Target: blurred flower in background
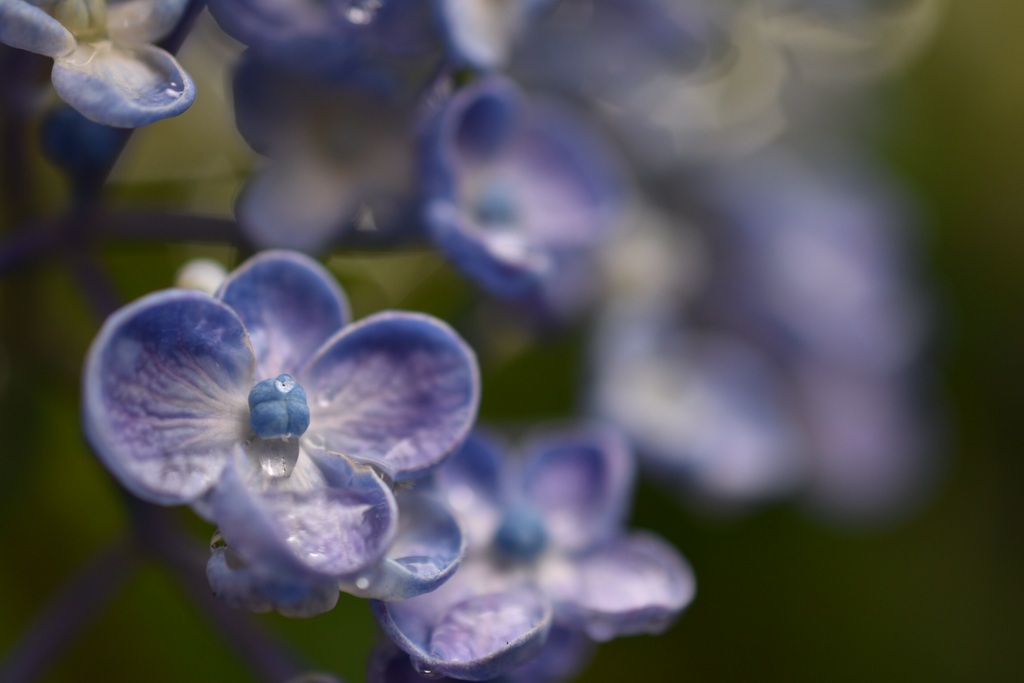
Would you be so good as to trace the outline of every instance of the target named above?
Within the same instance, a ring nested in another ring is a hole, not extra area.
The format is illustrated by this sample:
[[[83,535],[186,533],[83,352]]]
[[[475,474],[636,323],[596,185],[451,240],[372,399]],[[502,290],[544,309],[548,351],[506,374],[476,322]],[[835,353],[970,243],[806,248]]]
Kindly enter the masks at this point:
[[[218,0],[0,1],[0,405],[10,455],[0,487],[0,528],[13,552],[0,567],[8,608],[0,619],[0,679],[111,680],[144,669],[149,679],[414,681],[424,677],[535,682],[692,678],[703,680],[1018,680],[1009,642],[1022,605],[1012,584],[1024,562],[1008,528],[1019,512],[1008,444],[1015,444],[1019,281],[1014,231],[1024,214],[1009,183],[1023,171],[1006,142],[1024,102],[1002,65],[1018,63],[1019,51],[983,59],[1021,15],[1002,0],[1006,20],[954,0]],[[490,431],[525,445],[521,455],[473,429],[478,407]]]

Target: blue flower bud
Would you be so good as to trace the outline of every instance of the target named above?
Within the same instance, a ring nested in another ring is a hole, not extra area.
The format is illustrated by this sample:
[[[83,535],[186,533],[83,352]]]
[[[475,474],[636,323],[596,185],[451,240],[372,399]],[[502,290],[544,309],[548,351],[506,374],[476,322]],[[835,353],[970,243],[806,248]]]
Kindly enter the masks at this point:
[[[294,436],[301,436],[309,426],[310,416],[305,390],[289,375],[283,374],[274,379],[267,379],[255,385],[249,394],[250,423],[253,433],[264,439]]]
[[[493,540],[494,547],[505,559],[528,562],[537,558],[547,545],[548,534],[542,519],[532,508],[520,505],[507,509]]]

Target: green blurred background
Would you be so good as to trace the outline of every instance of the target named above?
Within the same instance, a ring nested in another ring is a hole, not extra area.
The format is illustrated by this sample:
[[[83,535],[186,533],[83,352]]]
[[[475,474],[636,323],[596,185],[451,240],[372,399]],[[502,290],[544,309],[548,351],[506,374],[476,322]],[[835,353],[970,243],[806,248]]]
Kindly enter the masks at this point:
[[[916,62],[881,86],[889,118],[882,154],[920,202],[925,219],[924,256],[941,316],[936,358],[947,464],[940,487],[919,513],[896,525],[867,532],[833,528],[788,505],[725,521],[711,519],[679,506],[669,494],[647,485],[639,492],[634,522],[669,537],[692,562],[698,577],[698,599],[665,636],[625,638],[603,646],[580,680],[809,681],[1024,681],[1023,419],[1019,394],[1024,381],[1024,3],[1019,0],[949,0],[936,35]],[[6,653],[75,568],[126,532],[125,514],[112,483],[83,444],[77,419],[80,361],[98,326],[61,260],[52,260],[0,280],[0,459],[0,653]],[[45,681],[116,681],[249,680],[250,672],[164,569],[143,563],[91,625],[63,652],[55,653]],[[142,131],[132,140],[110,190],[112,203],[161,202],[223,212],[249,156],[228,128],[195,126],[195,119],[224,117],[224,103],[202,94],[194,112]],[[485,376],[484,416],[527,422],[568,415],[579,378],[579,335],[570,334],[535,348],[516,343],[480,350]],[[414,253],[396,256],[338,256],[327,262],[352,295],[356,316],[395,306],[425,310],[458,322],[472,303],[460,279],[431,254]],[[306,621],[259,615],[255,621],[280,636],[313,666],[360,682],[376,629],[364,602],[344,596],[334,612]],[[138,244],[107,245],[101,254],[125,300],[168,285],[184,259],[207,254],[233,265],[241,256],[229,248],[194,245],[163,246]],[[40,162],[35,171],[42,180],[30,200],[40,214],[54,213],[64,200],[60,178]],[[203,545],[212,530],[183,509],[175,514]],[[200,186],[174,169],[201,174]],[[215,84],[224,74],[205,74],[201,78]]]

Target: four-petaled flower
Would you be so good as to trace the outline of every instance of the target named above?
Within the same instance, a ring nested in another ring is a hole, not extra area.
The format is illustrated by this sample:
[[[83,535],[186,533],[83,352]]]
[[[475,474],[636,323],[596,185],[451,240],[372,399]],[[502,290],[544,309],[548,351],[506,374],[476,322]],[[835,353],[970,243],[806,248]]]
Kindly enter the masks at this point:
[[[433,588],[454,570],[463,551],[459,529],[444,508],[417,496],[393,496],[391,482],[413,480],[430,470],[459,445],[474,421],[479,399],[478,369],[472,351],[447,325],[426,315],[387,311],[349,325],[346,297],[328,273],[308,257],[286,252],[263,252],[229,275],[215,296],[188,290],[165,290],[140,299],[110,316],[91,348],[85,368],[83,406],[85,431],[99,458],[128,489],[143,499],[164,505],[187,504],[218,525],[222,542],[216,542],[207,572],[215,591],[234,605],[308,615],[334,606],[338,589],[382,599],[405,598]],[[415,510],[399,520],[398,505]]]
[[[631,497],[635,462],[622,437],[610,429],[594,427],[536,437],[524,462],[505,460],[491,442],[475,433],[433,476],[434,487],[455,513],[468,539],[467,555],[458,572],[436,591],[400,602],[373,602],[376,616],[394,642],[408,654],[418,671],[470,680],[486,680],[524,666],[538,655],[552,632],[572,641],[568,630],[602,642],[623,634],[662,631],[691,600],[696,589],[692,572],[685,560],[659,537],[646,533],[624,533],[623,525]]]

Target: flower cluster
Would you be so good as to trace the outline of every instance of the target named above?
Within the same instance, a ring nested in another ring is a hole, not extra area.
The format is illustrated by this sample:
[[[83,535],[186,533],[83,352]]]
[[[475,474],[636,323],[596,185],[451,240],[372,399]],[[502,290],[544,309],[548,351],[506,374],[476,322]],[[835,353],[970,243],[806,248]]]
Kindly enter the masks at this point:
[[[690,564],[659,535],[627,530],[637,470],[648,470],[706,508],[735,510],[786,497],[845,520],[886,519],[920,497],[931,467],[918,374],[928,326],[913,265],[910,210],[899,189],[862,154],[858,113],[868,79],[903,58],[927,22],[919,0],[904,3],[738,0],[209,0],[203,29],[229,59],[234,127],[253,154],[237,177],[232,219],[156,213],[157,230],[191,242],[207,226],[250,257],[230,273],[208,262],[181,270],[178,287],[146,295],[107,316],[85,359],[81,404],[85,435],[100,461],[131,494],[159,506],[185,505],[216,527],[205,576],[217,597],[235,608],[310,617],[333,609],[342,591],[366,598],[389,643],[371,663],[371,680],[396,683],[417,675],[469,680],[560,681],[580,671],[597,641],[667,630],[696,594]],[[203,5],[191,0],[0,0],[0,43],[53,58],[52,87],[85,120],[65,109],[41,126],[48,157],[76,182],[75,208],[86,227],[54,229],[72,252],[103,232],[98,193],[127,136],[105,127],[138,127],[185,111],[196,89],[172,53]],[[533,433],[519,456],[475,425],[488,369],[572,325],[590,362],[573,415],[574,427]],[[352,323],[347,296],[317,256],[350,249],[432,249],[483,294],[452,318],[481,356],[447,322],[419,312],[379,311]]]

